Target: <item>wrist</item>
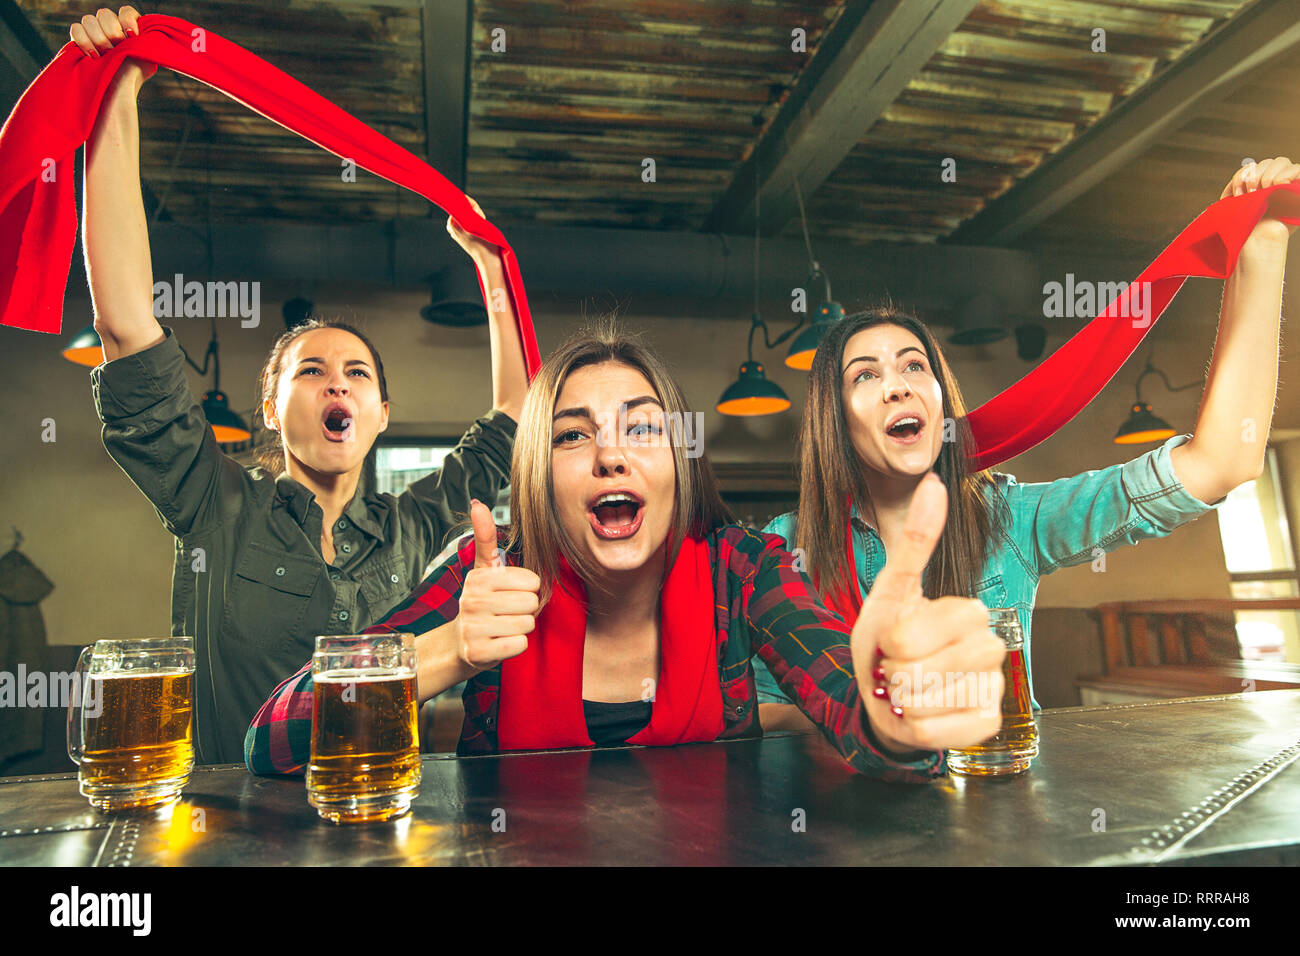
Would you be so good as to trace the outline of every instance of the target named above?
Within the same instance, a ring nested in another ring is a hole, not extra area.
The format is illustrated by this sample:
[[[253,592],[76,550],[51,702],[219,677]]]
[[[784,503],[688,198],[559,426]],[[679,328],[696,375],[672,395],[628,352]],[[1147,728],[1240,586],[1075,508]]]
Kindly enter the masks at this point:
[[[1280,256],[1284,258],[1288,247],[1291,228],[1279,220],[1269,217],[1260,221],[1255,227],[1242,246],[1239,258],[1256,259],[1272,259]]]
[[[418,683],[418,696],[421,704],[471,676],[472,672],[459,658],[459,636],[455,620],[426,633],[419,648]]]
[[[896,739],[883,730],[873,714],[871,706],[864,702],[863,706],[866,718],[865,722],[869,738],[874,746],[885,756],[899,762],[912,762],[929,753]]]
[[[500,280],[494,283],[499,285],[504,283],[504,268],[499,248],[493,245],[490,250],[479,250],[472,257],[475,266],[480,275],[485,280],[485,284],[491,284],[487,280]]]

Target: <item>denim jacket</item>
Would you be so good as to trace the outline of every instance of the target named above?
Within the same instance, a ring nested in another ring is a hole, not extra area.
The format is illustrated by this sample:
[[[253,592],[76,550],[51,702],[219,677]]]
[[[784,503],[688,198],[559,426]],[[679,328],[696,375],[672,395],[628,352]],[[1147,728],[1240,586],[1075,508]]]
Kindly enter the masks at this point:
[[[1021,484],[1011,475],[994,472],[998,491],[1008,507],[1008,518],[983,570],[974,596],[990,608],[1015,607],[1023,632],[1026,661],[1030,660],[1032,614],[1039,578],[1061,567],[1088,563],[1101,554],[1148,538],[1161,537],[1218,506],[1224,500],[1207,505],[1187,492],[1173,472],[1169,451],[1192,438],[1186,434],[1169,438],[1163,445],[1127,462],[1053,481]],[[879,534],[860,520],[853,520],[853,536],[859,594],[864,597],[885,561],[885,550]],[[759,703],[789,703],[765,671],[757,671]],[[790,512],[773,519],[763,530],[781,536],[793,544],[796,513]],[[1035,697],[1033,707],[1041,709]]]

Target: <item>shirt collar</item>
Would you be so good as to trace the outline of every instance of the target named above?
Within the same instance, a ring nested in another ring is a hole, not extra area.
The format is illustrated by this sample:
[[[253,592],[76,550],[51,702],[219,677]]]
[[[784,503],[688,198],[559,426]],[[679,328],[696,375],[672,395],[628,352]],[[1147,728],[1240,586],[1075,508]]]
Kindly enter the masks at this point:
[[[382,500],[373,494],[371,483],[366,473],[364,468],[352,499],[342,513],[355,527],[374,538],[383,540],[382,528],[371,512],[371,504],[382,504]],[[316,501],[314,493],[285,472],[276,478],[276,493],[300,527],[305,526],[312,506]]]

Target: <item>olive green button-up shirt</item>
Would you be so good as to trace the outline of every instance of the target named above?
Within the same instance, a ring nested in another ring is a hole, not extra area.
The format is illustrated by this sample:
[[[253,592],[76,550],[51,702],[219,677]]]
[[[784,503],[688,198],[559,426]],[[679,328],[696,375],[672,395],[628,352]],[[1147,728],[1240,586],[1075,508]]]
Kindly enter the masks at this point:
[[[176,537],[171,609],[173,635],[193,635],[196,643],[195,718],[197,757],[199,763],[238,762],[249,721],[277,684],[296,671],[313,652],[315,635],[358,633],[409,594],[473,497],[490,503],[507,482],[516,422],[495,409],[472,425],[439,470],[414,483],[399,496],[375,493],[365,477],[333,530],[336,560],[326,565],[320,550],[323,513],[312,492],[286,474],[274,479],[261,468],[247,469],[221,452],[185,377],[183,354],[169,329],[162,343],[98,367],[90,375],[108,453],[152,503],[166,528]]]

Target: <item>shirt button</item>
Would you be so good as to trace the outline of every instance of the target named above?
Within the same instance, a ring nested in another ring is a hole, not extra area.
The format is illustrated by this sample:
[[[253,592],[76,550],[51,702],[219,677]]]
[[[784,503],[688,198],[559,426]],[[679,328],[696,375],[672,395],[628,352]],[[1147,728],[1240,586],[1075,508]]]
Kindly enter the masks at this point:
[[[340,580],[340,573],[331,571],[329,575],[331,580],[336,582]]]
[[[349,612],[345,610],[338,612],[338,619],[341,621],[347,621],[349,618]]]
[[[744,710],[743,705],[739,705],[735,707],[735,711],[738,715],[743,714]]]
[[[393,574],[389,577],[392,583],[399,583],[399,577],[397,574]]]
[[[275,574],[280,577],[284,576],[286,572],[285,568],[281,566],[275,569]]]
[[[336,526],[338,530],[346,530],[348,525],[346,520],[340,519]]]
[[[343,553],[350,553],[351,549],[351,544],[344,542],[346,543],[341,544],[340,549]]]

